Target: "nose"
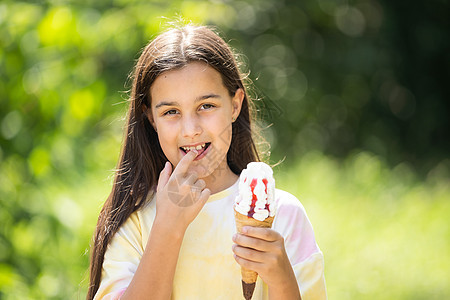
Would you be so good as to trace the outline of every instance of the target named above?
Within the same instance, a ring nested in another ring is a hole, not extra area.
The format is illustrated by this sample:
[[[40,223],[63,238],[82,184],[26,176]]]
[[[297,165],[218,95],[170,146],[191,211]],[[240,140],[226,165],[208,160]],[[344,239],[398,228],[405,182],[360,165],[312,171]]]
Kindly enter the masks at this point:
[[[202,127],[200,123],[200,121],[197,116],[193,115],[185,115],[183,118],[182,126],[181,130],[183,137],[190,138],[192,138],[201,134],[202,132]]]

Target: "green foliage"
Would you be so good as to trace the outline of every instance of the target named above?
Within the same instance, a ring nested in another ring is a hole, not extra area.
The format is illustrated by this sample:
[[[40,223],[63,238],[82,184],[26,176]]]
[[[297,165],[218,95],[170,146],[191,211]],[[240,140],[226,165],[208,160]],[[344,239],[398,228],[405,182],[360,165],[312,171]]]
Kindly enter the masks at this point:
[[[217,25],[232,45],[245,53],[258,94],[265,99],[257,103],[265,123],[275,123],[265,132],[273,146],[274,160],[284,156],[295,166],[280,173],[279,185],[300,197],[310,215],[326,259],[326,273],[330,298],[439,299],[450,293],[444,281],[449,277],[449,234],[447,225],[449,188],[448,140],[442,137],[448,124],[445,102],[445,68],[439,74],[439,80],[432,81],[440,64],[435,62],[449,46],[444,31],[445,18],[436,18],[436,25],[428,21],[436,15],[429,3],[423,11],[417,37],[404,27],[414,23],[409,19],[420,11],[415,5],[408,6],[408,16],[398,13],[405,9],[401,5],[372,1],[266,1],[140,1],[126,0],[104,1],[1,1],[0,9],[0,299],[53,299],[84,298],[86,292],[89,243],[100,208],[110,189],[112,172],[118,157],[129,82],[127,77],[141,49],[167,22],[181,17],[194,22]],[[415,176],[416,164],[390,163],[407,159],[414,162],[422,157],[431,171]],[[420,72],[415,72],[404,63],[395,63],[403,54],[411,60],[422,62]],[[364,152],[349,156],[356,147],[378,153],[380,157]],[[400,36],[408,36],[406,49],[396,40]],[[445,4],[433,2],[437,6],[445,16]],[[340,156],[343,160],[335,161],[329,154]],[[432,67],[425,67],[422,61],[433,62]],[[421,48],[411,52],[418,40]],[[430,145],[436,146],[429,152],[423,150]],[[424,86],[417,79],[426,78]]]
[[[266,102],[275,109],[262,112],[266,122],[273,123],[272,134],[273,154],[278,158],[303,154],[312,150],[319,150],[337,157],[343,158],[356,148],[376,153],[386,158],[389,164],[394,165],[406,160],[413,163],[420,171],[429,169],[448,156],[450,149],[448,134],[450,123],[447,116],[450,111],[448,99],[450,95],[446,80],[449,76],[448,57],[450,41],[443,37],[449,34],[448,2],[430,1],[425,5],[415,2],[368,0],[345,1],[325,0],[293,0],[277,1],[263,0],[238,2],[237,21],[228,31],[235,45],[248,55],[253,78]]]
[[[338,161],[317,152],[310,152],[290,168],[283,166],[276,177],[278,187],[289,191],[297,196],[304,206],[313,225],[317,240],[325,258],[325,273],[329,299],[446,299],[450,294],[448,279],[450,275],[450,230],[448,219],[450,212],[450,160],[444,161],[431,171],[424,182],[419,181],[417,176],[406,163],[399,164],[392,169],[388,168],[384,160],[367,152],[356,152],[343,161]]]

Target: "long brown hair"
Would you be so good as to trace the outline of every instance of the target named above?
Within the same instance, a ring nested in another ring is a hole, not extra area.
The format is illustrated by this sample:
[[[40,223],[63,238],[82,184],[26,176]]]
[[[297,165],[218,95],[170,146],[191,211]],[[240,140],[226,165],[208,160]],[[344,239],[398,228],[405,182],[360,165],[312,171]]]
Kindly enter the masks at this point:
[[[160,146],[157,134],[143,112],[143,106],[150,107],[151,100],[150,88],[155,79],[164,72],[181,68],[191,62],[200,61],[207,63],[221,74],[224,85],[232,97],[239,88],[244,90],[245,94],[240,114],[232,126],[232,140],[227,155],[228,164],[234,173],[239,174],[249,162],[260,160],[252,135],[253,104],[247,93],[239,67],[233,53],[227,44],[215,33],[209,27],[188,25],[183,27],[171,29],[159,35],[145,47],[134,69],[125,136],[111,193],[107,199],[100,213],[91,248],[90,275],[90,281],[87,299],[93,299],[99,287],[104,257],[107,247],[115,233],[131,214],[142,206],[149,193],[154,193],[159,174],[167,160]]]

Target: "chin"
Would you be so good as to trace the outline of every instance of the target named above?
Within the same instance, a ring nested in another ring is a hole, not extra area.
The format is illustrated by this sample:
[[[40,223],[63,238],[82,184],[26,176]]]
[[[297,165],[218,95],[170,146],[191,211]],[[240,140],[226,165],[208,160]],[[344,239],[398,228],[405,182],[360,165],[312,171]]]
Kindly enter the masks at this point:
[[[209,169],[207,165],[206,167],[202,165],[198,165],[194,167],[193,166],[192,171],[195,171],[198,175],[199,178],[205,178],[211,175],[214,171],[209,165]]]

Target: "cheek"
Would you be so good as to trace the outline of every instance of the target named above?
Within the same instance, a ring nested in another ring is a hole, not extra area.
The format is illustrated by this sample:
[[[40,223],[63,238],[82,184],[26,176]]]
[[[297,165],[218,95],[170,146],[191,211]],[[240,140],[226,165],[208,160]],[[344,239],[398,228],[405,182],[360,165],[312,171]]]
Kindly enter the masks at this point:
[[[222,126],[217,126],[217,128],[215,128],[217,133],[215,147],[216,145],[216,151],[217,151],[222,155],[226,155],[229,149],[231,143],[232,135],[232,129],[231,125],[223,125],[222,123]]]
[[[176,142],[176,135],[173,130],[172,130],[165,128],[158,128],[158,139],[162,149],[163,149],[164,153],[166,156],[170,156],[170,153],[173,152],[177,145]]]

